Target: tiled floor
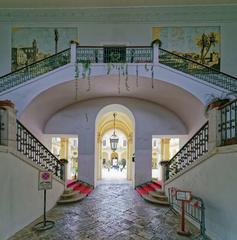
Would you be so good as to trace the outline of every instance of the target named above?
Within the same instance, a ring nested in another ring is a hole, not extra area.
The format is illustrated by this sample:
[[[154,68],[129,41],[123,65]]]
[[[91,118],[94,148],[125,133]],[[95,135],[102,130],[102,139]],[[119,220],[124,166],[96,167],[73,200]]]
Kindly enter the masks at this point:
[[[178,240],[189,238],[177,236],[176,232],[178,225],[178,219],[171,214],[165,215],[167,208],[161,207],[147,203],[135,192],[130,183],[117,184],[114,182],[101,182],[98,186],[86,199],[81,202],[68,205],[57,206],[48,213],[48,219],[55,220],[55,227],[44,232],[36,232],[31,229],[38,220],[25,228],[9,239],[14,240],[99,240],[107,240],[111,239],[116,240],[141,240],[145,239],[160,240]]]

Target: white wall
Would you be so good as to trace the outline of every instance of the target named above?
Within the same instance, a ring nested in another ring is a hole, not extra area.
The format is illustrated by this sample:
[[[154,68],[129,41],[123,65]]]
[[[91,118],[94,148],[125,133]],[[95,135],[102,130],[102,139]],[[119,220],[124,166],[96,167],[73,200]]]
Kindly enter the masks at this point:
[[[195,167],[173,180],[169,180],[166,186],[166,190],[170,187],[175,187],[179,189],[192,191],[193,194],[203,199],[206,207],[206,223],[207,233],[209,237],[214,240],[236,240],[237,232],[236,224],[237,222],[237,209],[236,205],[237,193],[236,189],[237,176],[236,172],[237,166],[237,149],[235,145],[233,146],[219,148],[218,150],[226,154],[219,153],[211,157],[204,161],[199,165]]]
[[[2,152],[0,148],[0,181],[1,185],[0,204],[0,239],[2,240],[6,239],[39,217],[43,214],[43,191],[38,191],[38,169],[34,167],[24,158],[20,159],[15,155],[6,152]],[[64,185],[57,180],[53,178],[53,189],[47,191],[47,211],[53,207],[64,189]]]
[[[79,135],[79,179],[91,184],[95,184],[94,171],[95,166],[94,153],[95,148],[94,144],[95,140],[95,120],[98,113],[105,106],[112,104],[120,104],[128,108],[134,116],[135,120],[135,152],[136,156],[135,175],[135,186],[151,180],[151,173],[152,135],[185,135],[188,133],[186,128],[180,119],[176,115],[157,104],[151,102],[130,98],[100,98],[96,99],[85,101],[66,107],[51,117],[45,127],[45,134],[70,134]]]

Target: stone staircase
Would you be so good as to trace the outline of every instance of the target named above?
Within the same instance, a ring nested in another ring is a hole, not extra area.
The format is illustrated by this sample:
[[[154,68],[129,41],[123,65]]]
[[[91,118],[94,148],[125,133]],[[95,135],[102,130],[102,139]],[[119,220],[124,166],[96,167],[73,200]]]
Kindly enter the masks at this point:
[[[161,187],[159,183],[155,181],[151,181],[151,182],[146,183],[136,187],[136,191],[140,194],[143,199],[151,203],[160,205],[167,206],[169,205],[168,198],[169,197],[165,196],[165,192],[163,191],[161,191]]]
[[[67,183],[67,187],[64,191],[60,198],[57,202],[59,204],[64,204],[77,202],[82,200],[85,198],[92,192],[93,188],[91,185],[77,181],[75,181],[68,184]]]

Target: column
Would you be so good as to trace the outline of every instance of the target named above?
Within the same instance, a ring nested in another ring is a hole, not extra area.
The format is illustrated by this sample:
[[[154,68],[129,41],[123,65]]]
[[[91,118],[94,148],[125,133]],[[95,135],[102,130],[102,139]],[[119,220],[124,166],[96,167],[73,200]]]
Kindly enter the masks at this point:
[[[159,44],[155,42],[155,44],[154,42],[152,46],[153,48],[153,64],[158,64],[159,62]]]
[[[130,133],[127,140],[127,178],[128,180],[132,180],[132,160],[131,162],[132,158],[132,140],[133,136],[132,133]]]
[[[213,109],[209,111],[208,116],[209,125],[208,132],[208,151],[209,153],[213,151],[216,147],[220,146],[221,142],[221,135],[218,131],[218,125],[220,124],[221,118],[221,114],[219,110],[217,109]]]
[[[100,133],[98,133],[97,136],[97,163],[98,161],[97,168],[97,179],[100,180],[102,179],[102,158],[101,160],[102,156],[102,138]]]
[[[71,41],[70,44],[71,44],[70,49],[71,52],[70,53],[71,59],[70,57],[70,61],[73,65],[74,64],[77,62],[77,47],[78,43],[75,41]]]
[[[161,169],[161,175],[162,189],[164,192],[165,186],[166,177],[167,171],[168,163],[170,159],[170,138],[165,138],[161,139],[161,163],[160,161]]]

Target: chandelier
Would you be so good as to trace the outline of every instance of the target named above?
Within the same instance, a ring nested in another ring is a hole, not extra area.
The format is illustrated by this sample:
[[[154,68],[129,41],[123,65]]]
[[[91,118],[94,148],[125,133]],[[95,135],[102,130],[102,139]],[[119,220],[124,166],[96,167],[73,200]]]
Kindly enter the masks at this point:
[[[110,138],[110,143],[111,149],[112,151],[116,151],[117,149],[117,147],[119,139],[115,132],[115,123],[116,113],[113,114],[114,120],[114,130],[112,136]]]

